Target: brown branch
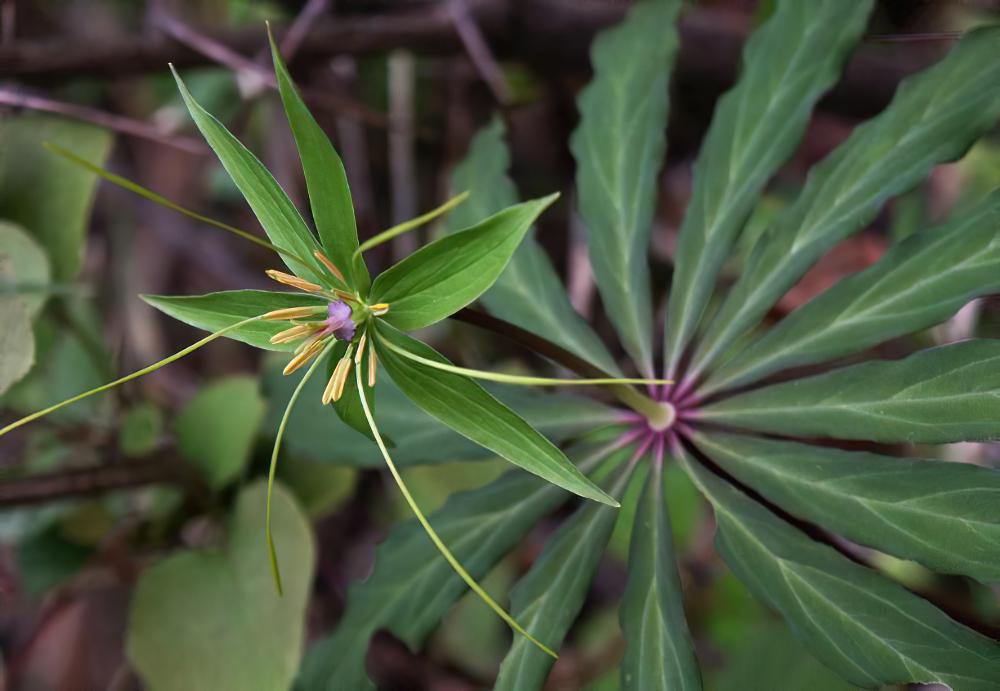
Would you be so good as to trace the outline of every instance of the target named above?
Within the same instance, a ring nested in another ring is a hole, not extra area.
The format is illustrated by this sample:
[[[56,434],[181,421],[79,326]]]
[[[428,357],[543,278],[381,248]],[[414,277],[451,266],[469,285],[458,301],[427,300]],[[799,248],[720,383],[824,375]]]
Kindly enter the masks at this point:
[[[55,471],[10,479],[0,480],[0,508],[36,505],[63,499],[95,495],[116,490],[121,490],[156,484],[166,484],[180,486],[197,494],[204,493],[204,487],[188,468],[174,458],[157,458],[147,461],[127,461],[95,467]]]
[[[501,57],[512,56],[528,60],[544,71],[587,68],[589,45],[596,32],[622,19],[626,2],[586,3],[571,0],[467,0],[468,14],[492,49]],[[14,78],[24,81],[50,81],[84,75],[106,77],[161,71],[169,61],[180,67],[211,64],[208,57],[165,36],[154,37],[136,36],[89,43],[64,37],[48,42],[15,42],[0,46],[0,79]],[[296,60],[325,60],[337,55],[366,55],[401,48],[422,54],[454,55],[466,50],[455,30],[447,0],[377,14],[345,15],[316,21],[301,43]],[[689,12],[680,22],[681,46],[676,73],[680,85],[692,85],[719,93],[734,82],[749,27],[708,9]],[[901,79],[927,65],[936,53],[919,44],[901,43],[887,55],[884,46],[860,46],[839,85],[824,102],[825,108],[853,115],[869,115],[887,104]],[[255,55],[267,44],[261,27],[206,33],[215,42],[243,55]],[[937,41],[930,46],[945,49],[946,41]]]
[[[136,120],[80,105],[24,94],[10,89],[0,88],[0,105],[50,113],[77,120],[88,122],[119,133],[152,141],[199,155],[207,155],[211,152],[205,145],[195,139],[178,135],[172,135],[152,125]]]

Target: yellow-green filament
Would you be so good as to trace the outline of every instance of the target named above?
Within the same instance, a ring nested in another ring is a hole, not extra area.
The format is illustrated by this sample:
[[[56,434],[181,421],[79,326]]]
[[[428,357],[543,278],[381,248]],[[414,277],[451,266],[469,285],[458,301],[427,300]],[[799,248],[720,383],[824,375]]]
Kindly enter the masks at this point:
[[[379,344],[408,359],[431,368],[473,378],[515,385],[534,386],[596,385],[649,384],[672,384],[673,380],[657,379],[627,378],[552,378],[514,375],[467,368],[452,365],[420,356],[410,352],[386,339],[381,339]]]
[[[189,346],[151,365],[111,382],[72,397],[54,405],[20,419],[0,429],[0,437],[26,424],[88,397],[111,389],[132,380],[142,377],[178,360],[222,336],[234,330],[251,323],[263,319],[262,314],[235,323],[211,334]]]
[[[276,472],[277,462],[283,437],[293,408],[306,384],[336,342],[332,339],[322,353],[311,365],[296,386],[282,416],[276,435],[269,466],[266,495],[265,533],[272,575],[278,594],[283,596],[283,589],[271,527],[272,507],[272,494]]]
[[[454,197],[432,211],[392,227],[374,236],[360,245],[353,255],[355,261],[360,254],[386,242],[400,235],[420,227],[451,210],[466,200],[470,193],[466,191]]]
[[[530,634],[487,593],[466,570],[443,542],[417,504],[391,458],[373,418],[362,384],[361,368],[355,368],[356,382],[361,393],[360,400],[366,419],[381,453],[403,497],[435,546],[450,565],[476,595],[516,632],[524,636],[541,650],[552,657],[558,659],[557,654]]]

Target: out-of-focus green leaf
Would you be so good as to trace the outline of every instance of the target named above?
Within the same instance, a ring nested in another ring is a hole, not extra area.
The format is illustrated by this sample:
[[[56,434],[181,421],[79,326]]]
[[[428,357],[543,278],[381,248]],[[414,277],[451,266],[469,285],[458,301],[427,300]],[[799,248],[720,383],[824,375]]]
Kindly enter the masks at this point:
[[[822,295],[794,312],[763,336],[738,353],[711,376],[702,391],[706,393],[744,384],[789,367],[810,364],[854,353],[887,340],[931,326],[948,318],[972,298],[1000,291],[1000,193],[996,193],[947,223],[913,235],[894,247],[874,266],[842,281]]]
[[[558,649],[566,634],[579,613],[613,530],[617,517],[616,509],[588,502],[581,506],[548,542],[544,551],[528,572],[511,590],[511,614],[528,632],[553,649]],[[501,665],[494,690],[541,689],[554,662],[553,658],[529,643],[525,645],[516,637]],[[619,464],[604,484],[610,496],[622,496],[635,467],[634,463]]]
[[[144,402],[127,411],[123,417],[118,431],[118,445],[124,456],[135,457],[146,455],[155,449],[163,430],[163,416],[159,408],[151,402]]]
[[[35,361],[35,339],[28,308],[20,296],[12,293],[0,293],[0,370],[0,394],[4,393],[15,383],[23,378],[31,368]],[[9,258],[0,255],[0,282],[12,283],[15,279]]]
[[[915,560],[941,572],[970,575],[984,582],[1000,582],[1000,488],[1000,471],[965,464],[891,457],[739,435],[716,433],[696,436],[697,446],[728,472],[786,510],[855,541],[899,557]]]
[[[824,0],[809,2],[783,0],[762,28],[755,32],[744,48],[743,69],[738,84],[719,101],[697,163],[695,185],[679,237],[665,331],[667,376],[675,376],[678,362],[707,305],[721,268],[767,181],[798,146],[816,100],[833,85],[848,54],[864,31],[872,6],[872,0]]]
[[[0,123],[0,217],[18,224],[32,235],[47,251],[54,279],[65,282],[75,278],[81,266],[87,222],[98,179],[71,163],[45,150],[41,145],[46,141],[67,147],[88,160],[102,166],[110,150],[112,139],[109,132],[90,125],[45,115],[27,114],[14,117],[5,117]]]
[[[387,303],[391,306],[383,320],[401,330],[410,331],[425,327],[444,319],[476,299],[492,286],[505,268],[527,232],[538,216],[556,200],[557,194],[512,206],[463,231],[443,237],[421,248],[378,276],[372,287],[371,303]]]
[[[320,463],[304,460],[295,456],[289,456],[281,460],[277,471],[279,480],[295,494],[300,504],[309,517],[315,520],[334,511],[349,498],[355,487],[358,474],[356,470],[327,463]]]
[[[387,347],[379,347],[380,359],[398,387],[418,406],[457,432],[522,468],[569,491],[601,503],[617,506],[617,502],[589,480],[567,459],[564,453],[532,427],[520,416],[491,395],[476,382],[466,377],[420,365],[398,355]],[[384,324],[378,324],[376,344],[386,340],[420,357],[446,363],[446,359],[430,347]]]
[[[319,246],[314,236],[291,201],[264,165],[226,129],[224,125],[198,104],[175,72],[178,87],[189,111],[197,126],[244,197],[273,244],[296,255],[297,259],[282,255],[287,266],[298,276],[320,284],[330,284],[324,276],[324,270],[312,254]]]
[[[393,461],[399,466],[486,458],[495,455],[437,421],[410,401],[385,373],[380,372],[372,399],[378,401],[377,422],[384,437],[406,441],[392,450]],[[303,394],[291,415],[283,445],[292,453],[312,461],[362,467],[383,467],[384,463],[376,447],[366,438],[346,427],[320,400],[326,382],[317,378],[306,384]],[[495,386],[488,389],[494,396],[516,411],[545,436],[558,442],[595,429],[608,427],[618,421],[618,414],[614,409],[587,398],[565,395],[544,393],[525,387]],[[265,428],[273,432],[295,385],[295,380],[280,374],[284,362],[279,356],[264,369],[262,386],[269,401],[269,417]]]
[[[628,577],[620,611],[621,623],[626,643],[621,669],[621,689],[640,691],[701,690],[701,678],[683,607],[683,597],[665,499],[663,464],[653,461],[635,518],[629,555]]]
[[[37,596],[66,581],[74,575],[82,568],[93,551],[91,548],[69,541],[61,534],[59,525],[54,523],[40,532],[17,544],[14,553],[21,584],[30,595]]]
[[[759,622],[752,636],[747,636],[745,643],[728,663],[712,688],[716,691],[746,691],[750,689],[797,689],[813,691],[854,691],[857,687],[842,680],[808,653],[785,626],[777,622]]]
[[[35,321],[36,364],[29,375],[15,385],[4,397],[4,404],[23,414],[29,414],[106,383],[110,377],[110,360],[101,332],[101,319],[88,301],[65,301],[60,304],[66,308],[58,316],[43,314]],[[93,397],[58,411],[48,418],[51,422],[92,424],[100,420],[109,408],[110,398]]]
[[[483,304],[496,316],[554,342],[606,372],[619,375],[620,370],[602,342],[572,306],[557,273],[545,251],[529,232],[496,282],[482,297]],[[465,158],[454,170],[451,177],[451,186],[454,193],[469,191],[472,196],[448,215],[448,229],[454,233],[517,202],[518,196],[513,181],[506,175],[510,164],[509,151],[504,141],[505,129],[501,119],[495,116],[490,124],[480,130],[473,139]]]
[[[345,169],[341,160],[328,138],[313,117],[297,91],[277,48],[271,36],[271,51],[280,94],[301,160],[314,220],[324,252],[343,273],[350,283],[358,289],[362,295],[366,294],[370,284],[368,272],[363,261],[353,262],[353,254],[359,245],[352,199]]]
[[[203,330],[214,332],[251,317],[258,316],[273,310],[314,305],[323,306],[328,302],[322,298],[302,293],[252,290],[236,290],[212,293],[198,296],[163,296],[143,295],[142,299],[154,307],[174,318]],[[226,337],[241,341],[261,349],[290,352],[296,348],[298,343],[271,345],[270,338],[290,325],[284,321],[257,321],[226,333]]]
[[[813,654],[850,682],[866,687],[905,682],[942,683],[954,688],[986,691],[1000,686],[1000,645],[952,620],[928,602],[822,544],[814,541],[685,455],[682,462],[715,508],[717,527],[716,545],[726,562],[759,599],[778,610]]]
[[[813,436],[885,442],[944,443],[1000,438],[1000,340],[971,340],[922,351],[901,360],[866,362],[819,375],[770,386],[734,396],[701,409],[696,415],[701,420],[791,436]]]
[[[692,374],[701,373],[766,314],[767,310],[831,247],[873,220],[886,200],[915,186],[934,165],[960,157],[975,139],[995,125],[1000,112],[1000,62],[992,59],[1000,50],[1000,27],[988,27],[969,32],[937,65],[902,82],[891,104],[877,117],[854,130],[850,138],[813,169],[799,198],[781,217],[758,244],[743,273],[708,328],[693,357]]]
[[[579,194],[579,210],[588,231],[590,258],[605,307],[629,353],[644,374],[652,374],[652,315],[648,250],[657,190],[657,176],[665,155],[669,76],[678,43],[674,20],[681,3],[677,0],[645,0],[635,5],[622,23],[601,33],[591,45],[594,80],[579,94],[580,123],[569,141],[577,163],[576,182]]]
[[[309,650],[295,687],[297,691],[329,691],[375,689],[366,674],[364,664],[369,638],[379,629],[387,628],[415,651],[455,600],[467,590],[467,586],[440,555],[415,520],[394,528],[376,553],[375,569],[368,580],[350,587],[346,610],[334,635],[318,643]],[[428,517],[437,532],[474,579],[480,579],[544,517],[567,499],[567,495],[558,488],[533,476],[512,471],[486,487],[455,495],[441,510]],[[592,471],[606,458],[606,454],[579,448],[570,452],[584,474]]]
[[[0,301],[15,295],[19,297],[30,318],[34,318],[44,305],[47,295],[46,286],[49,282],[51,273],[48,257],[43,249],[34,238],[17,225],[0,221],[0,265],[5,265],[8,269],[6,275],[0,274]]]
[[[266,546],[260,532],[264,523],[265,485],[259,481],[240,492],[230,527],[228,542],[224,550],[185,551],[168,558],[143,572],[131,603],[126,649],[129,661],[148,687],[162,691],[202,689],[264,691],[288,688],[296,672],[302,650],[305,612],[315,560],[310,524],[288,491],[276,485],[272,500],[274,514],[272,527],[284,569],[284,596],[278,596],[270,575]]]
[[[240,376],[224,379],[207,385],[188,403],[178,416],[175,424],[179,451],[194,466],[199,469],[209,485],[214,488],[221,488],[239,477],[246,465],[266,411],[266,404],[258,389],[257,381],[253,377]]]

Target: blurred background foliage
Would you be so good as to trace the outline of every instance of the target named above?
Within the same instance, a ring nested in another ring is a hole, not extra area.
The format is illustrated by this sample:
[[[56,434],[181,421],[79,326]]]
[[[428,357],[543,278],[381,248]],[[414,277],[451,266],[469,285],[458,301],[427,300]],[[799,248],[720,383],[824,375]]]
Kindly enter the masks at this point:
[[[0,0],[0,414],[4,423],[158,359],[198,338],[194,330],[156,314],[137,297],[142,293],[194,294],[239,287],[266,287],[264,251],[105,184],[42,148],[52,141],[206,215],[254,230],[252,215],[188,121],[165,63],[175,61],[198,99],[256,151],[299,205],[306,201],[295,150],[270,80],[263,21],[283,29],[282,48],[305,95],[346,162],[362,237],[432,207],[448,196],[448,179],[476,131],[499,112],[507,124],[514,176],[525,197],[571,188],[572,160],[565,144],[575,122],[574,96],[588,78],[587,47],[595,31],[618,20],[628,3],[617,0],[562,1],[452,0]],[[307,643],[330,631],[341,616],[347,586],[368,574],[376,545],[409,512],[383,474],[375,447],[306,393],[291,422],[280,469],[276,533],[287,579],[285,598],[276,599],[263,558],[261,477],[279,416],[292,390],[277,361],[234,342],[219,342],[183,362],[0,439],[0,689],[278,689],[290,685]],[[668,491],[690,622],[710,689],[840,689],[846,687],[805,652],[771,613],[755,603],[712,551],[710,512],[681,471],[670,467]],[[806,170],[846,137],[856,122],[884,106],[900,78],[940,56],[960,30],[1000,17],[1000,2],[884,0],[842,85],[823,101],[798,152],[772,183],[743,240],[743,251],[800,187]],[[715,100],[734,79],[743,38],[772,8],[769,0],[706,0],[688,3],[668,134],[670,142],[651,254],[654,281],[667,284],[679,221],[690,191],[691,167]],[[475,689],[488,687],[511,638],[503,624],[468,595],[455,605],[423,650],[413,651],[387,633],[375,637],[367,660],[371,674],[386,689]],[[774,320],[842,277],[876,261],[888,243],[1000,186],[1000,138],[993,136],[888,208],[872,227],[827,256],[779,305]],[[421,504],[430,512],[454,492],[484,485],[504,467],[415,409],[384,376],[379,383],[379,420]],[[641,477],[636,478],[584,612],[548,682],[551,689],[615,689],[622,644],[615,607],[624,586],[628,529]],[[575,306],[607,335],[610,327],[596,299],[578,222],[565,199],[539,223],[538,236],[564,275]],[[543,433],[561,440],[601,426],[611,413],[603,404],[498,388]],[[936,576],[911,563],[882,559],[880,567],[917,591],[934,591],[939,601],[975,604],[960,615],[1000,631],[996,593],[962,578]],[[468,326],[453,323],[427,334],[437,347],[471,365],[520,372],[549,366]],[[1000,302],[985,298],[919,339],[929,343],[976,335],[1000,337]],[[545,519],[485,583],[502,597],[559,524],[559,514]],[[998,466],[1000,455],[992,445],[964,444],[944,450],[953,459]],[[430,236],[421,231],[373,253],[382,267]],[[885,354],[911,350],[889,342]]]

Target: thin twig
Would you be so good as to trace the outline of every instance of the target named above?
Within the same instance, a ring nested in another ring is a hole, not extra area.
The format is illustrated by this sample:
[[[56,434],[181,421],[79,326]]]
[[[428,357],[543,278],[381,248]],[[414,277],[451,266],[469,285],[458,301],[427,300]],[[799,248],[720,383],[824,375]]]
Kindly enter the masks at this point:
[[[388,90],[389,114],[392,127],[388,134],[388,161],[391,198],[391,221],[395,226],[417,215],[416,162],[414,143],[415,115],[414,93],[415,89],[415,59],[409,52],[400,50],[391,52],[388,61]],[[396,239],[392,251],[397,260],[412,254],[418,248],[417,237],[412,234],[406,234]]]
[[[197,140],[183,136],[169,134],[154,126],[134,119],[109,113],[81,105],[57,101],[51,99],[23,94],[7,88],[0,87],[0,104],[37,111],[51,113],[77,120],[85,121],[116,132],[152,141],[199,155],[209,155],[209,149]]]
[[[278,88],[277,81],[272,72],[256,62],[171,16],[159,11],[155,16],[156,25],[178,42],[220,64],[233,70],[239,74],[250,75],[258,82],[274,90]],[[385,128],[388,124],[388,118],[383,114],[355,100],[329,92],[315,92],[311,90],[301,90],[303,98],[312,104],[343,115],[356,118],[366,123]]]
[[[508,105],[511,101],[511,90],[507,81],[483,34],[469,10],[465,0],[447,0],[450,17],[465,50],[479,74],[489,87],[498,103]]]

